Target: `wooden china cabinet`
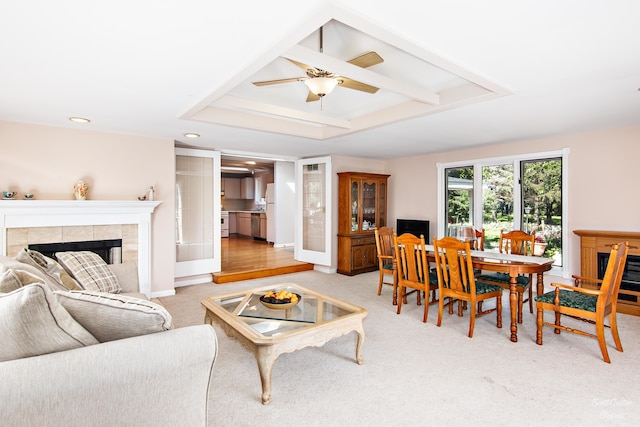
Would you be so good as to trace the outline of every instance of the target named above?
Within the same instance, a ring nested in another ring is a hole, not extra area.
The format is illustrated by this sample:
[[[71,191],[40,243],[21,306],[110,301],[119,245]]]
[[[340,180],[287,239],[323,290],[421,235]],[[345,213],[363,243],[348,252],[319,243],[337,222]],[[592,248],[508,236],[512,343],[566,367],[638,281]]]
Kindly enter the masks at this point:
[[[338,274],[353,275],[378,269],[374,229],[378,227],[386,226],[387,212],[387,179],[391,175],[354,172],[340,172],[339,177],[338,229]]]

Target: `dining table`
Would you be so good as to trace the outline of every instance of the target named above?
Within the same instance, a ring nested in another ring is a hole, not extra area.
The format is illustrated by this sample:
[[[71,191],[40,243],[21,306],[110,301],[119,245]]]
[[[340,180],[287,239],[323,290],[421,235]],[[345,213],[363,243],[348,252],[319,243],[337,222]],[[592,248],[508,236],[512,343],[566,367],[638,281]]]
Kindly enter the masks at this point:
[[[474,269],[487,271],[508,273],[510,279],[509,284],[510,326],[510,338],[512,342],[518,342],[517,331],[517,302],[518,298],[516,289],[518,275],[536,274],[536,294],[541,296],[544,292],[543,274],[551,269],[555,259],[545,257],[520,255],[510,254],[490,251],[472,250],[470,252]],[[433,245],[424,245],[430,262],[435,262],[435,251]]]

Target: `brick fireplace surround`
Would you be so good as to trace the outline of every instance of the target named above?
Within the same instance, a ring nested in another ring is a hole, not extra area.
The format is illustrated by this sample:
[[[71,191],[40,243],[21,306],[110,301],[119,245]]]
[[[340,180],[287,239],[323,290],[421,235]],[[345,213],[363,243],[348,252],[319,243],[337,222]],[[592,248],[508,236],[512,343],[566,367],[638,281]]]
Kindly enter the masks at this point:
[[[30,244],[67,242],[110,239],[122,239],[122,261],[137,263],[141,292],[151,297],[151,215],[160,202],[122,201],[29,200],[0,200],[0,255],[14,256],[23,248]]]

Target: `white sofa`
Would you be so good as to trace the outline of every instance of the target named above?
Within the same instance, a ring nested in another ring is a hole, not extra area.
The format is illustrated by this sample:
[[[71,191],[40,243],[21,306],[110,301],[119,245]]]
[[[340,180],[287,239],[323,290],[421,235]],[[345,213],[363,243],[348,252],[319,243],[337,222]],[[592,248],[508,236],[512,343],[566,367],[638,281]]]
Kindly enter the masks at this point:
[[[213,369],[217,354],[217,338],[211,325],[198,325],[152,333],[81,346],[77,348],[0,361],[0,425],[41,426],[121,426],[125,425],[148,426],[196,426],[215,425],[206,408],[213,389]],[[20,312],[21,308],[15,308],[13,301],[20,301],[18,292],[26,294],[26,287],[47,295],[45,303],[54,302],[61,293],[52,291],[44,284],[30,283],[15,291],[0,293],[0,301],[4,301],[5,313],[0,313],[0,336],[7,338],[8,321],[1,319],[7,311]],[[136,269],[122,265],[111,267],[116,273],[123,291],[130,295],[138,294]],[[0,269],[6,273],[9,267],[14,271],[22,267],[13,257],[0,257]],[[63,308],[59,315],[70,316]],[[7,310],[7,301],[13,305]]]
[[[200,325],[103,343],[76,349],[10,361],[0,362],[0,426],[198,426],[215,425],[214,420],[208,418],[207,403],[213,388],[213,368],[217,352],[217,343],[215,334],[210,325]]]

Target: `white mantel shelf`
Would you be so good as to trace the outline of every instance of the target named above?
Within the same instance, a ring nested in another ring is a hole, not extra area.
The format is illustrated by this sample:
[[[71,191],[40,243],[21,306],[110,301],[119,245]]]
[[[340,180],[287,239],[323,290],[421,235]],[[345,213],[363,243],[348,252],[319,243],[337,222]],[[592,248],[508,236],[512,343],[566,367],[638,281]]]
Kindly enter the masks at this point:
[[[138,224],[138,268],[140,284],[140,291],[148,296],[151,296],[151,215],[161,201],[124,201],[102,200],[0,200],[0,255],[7,255],[7,229],[14,228],[97,225]]]
[[[84,213],[88,214],[99,213],[108,213],[112,214],[123,213],[129,214],[136,213],[151,213],[162,202],[156,201],[123,201],[101,200],[8,200],[0,199],[0,213],[22,214],[29,215],[35,213],[39,215],[46,214],[63,214]]]

